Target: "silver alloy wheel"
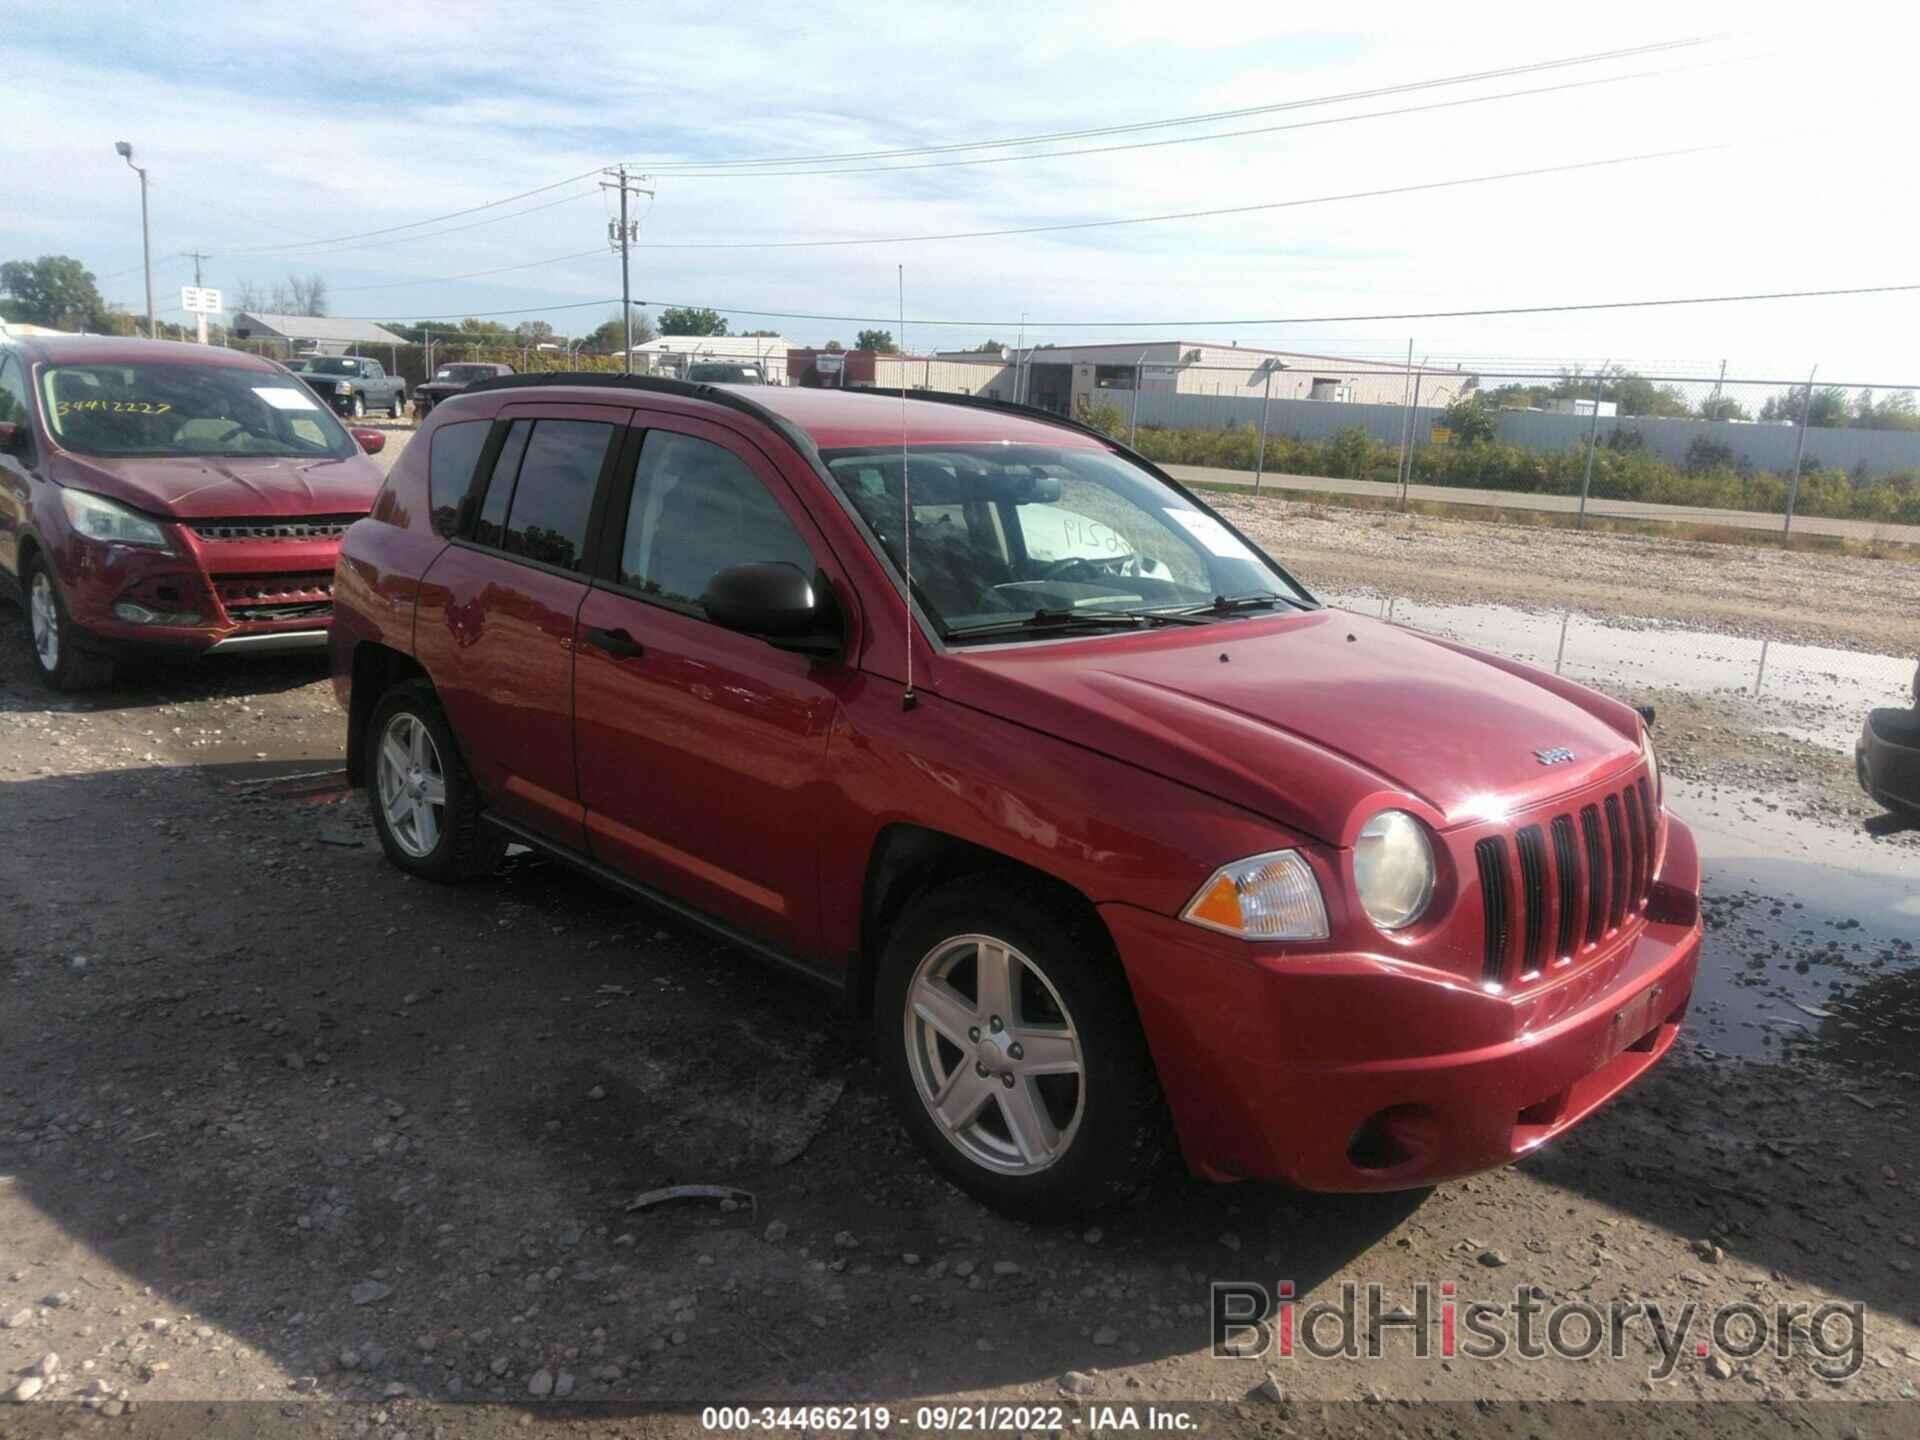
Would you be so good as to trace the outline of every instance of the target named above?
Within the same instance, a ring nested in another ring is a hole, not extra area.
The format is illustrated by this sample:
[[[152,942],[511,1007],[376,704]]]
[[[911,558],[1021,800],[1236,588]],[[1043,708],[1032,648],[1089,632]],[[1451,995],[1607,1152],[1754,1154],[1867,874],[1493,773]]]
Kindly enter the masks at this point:
[[[1085,1066],[1078,1034],[1057,990],[1035,962],[998,938],[969,933],[944,940],[923,957],[909,983],[903,1025],[909,1063],[919,1095],[939,1130],[970,1160],[998,1173],[1035,1174],[1057,1162],[1071,1147],[1085,1107]]]
[[[379,801],[393,838],[403,852],[414,859],[424,859],[433,852],[442,834],[446,801],[445,776],[438,750],[425,724],[415,715],[404,711],[392,716],[380,741],[376,768]]]
[[[60,618],[57,602],[50,578],[44,570],[36,569],[32,581],[29,612],[32,638],[37,660],[49,675],[57,670],[60,662]]]

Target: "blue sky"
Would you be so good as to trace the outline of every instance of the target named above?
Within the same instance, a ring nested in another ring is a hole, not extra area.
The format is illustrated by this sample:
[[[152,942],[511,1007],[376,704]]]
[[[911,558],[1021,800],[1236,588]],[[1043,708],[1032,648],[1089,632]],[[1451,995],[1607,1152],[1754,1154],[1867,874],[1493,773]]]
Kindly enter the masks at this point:
[[[1602,16],[1533,6],[1368,6],[1303,20],[1299,7],[1220,5],[500,5],[273,7],[255,4],[26,6],[7,0],[10,155],[0,194],[0,258],[72,252],[94,269],[109,297],[140,309],[138,190],[112,146],[128,138],[151,173],[158,305],[176,306],[188,248],[214,252],[205,279],[229,291],[296,271],[329,279],[334,313],[406,317],[525,308],[565,331],[597,324],[620,289],[617,263],[603,253],[487,277],[438,280],[601,247],[609,203],[590,178],[457,221],[347,245],[314,242],[463,209],[624,159],[646,166],[947,144],[1270,104],[1720,31],[1729,37],[1698,50],[1165,134],[1308,119],[1342,122],[1293,132],[1103,155],[864,175],[700,179],[661,169],[642,233],[646,246],[930,234],[1246,205],[1699,146],[1711,152],[1576,173],[1229,217],[1049,235],[816,249],[641,249],[634,263],[636,296],[730,307],[890,317],[904,264],[910,315],[992,322],[906,333],[912,348],[1007,339],[1026,313],[1029,340],[1207,335],[1368,356],[1416,351],[1475,365],[1626,361],[1649,370],[1801,374],[1816,361],[1835,379],[1920,380],[1912,343],[1920,296],[1503,320],[1352,323],[1211,332],[1187,322],[1206,317],[1339,315],[1920,280],[1913,253],[1914,187],[1903,180],[1913,19],[1858,11],[1834,42],[1751,31],[1751,8],[1613,5]],[[1397,103],[1490,96],[1570,79],[1609,83],[1401,117],[1353,118]],[[858,324],[741,317],[804,342],[851,337]],[[1078,328],[1094,319],[1140,320],[1137,331]]]

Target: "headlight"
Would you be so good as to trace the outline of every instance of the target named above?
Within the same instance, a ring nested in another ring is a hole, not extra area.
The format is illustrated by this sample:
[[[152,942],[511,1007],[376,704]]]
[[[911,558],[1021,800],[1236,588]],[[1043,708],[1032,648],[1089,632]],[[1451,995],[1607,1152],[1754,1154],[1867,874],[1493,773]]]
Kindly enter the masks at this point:
[[[1431,847],[1421,822],[1405,812],[1389,810],[1374,816],[1361,830],[1354,849],[1354,867],[1358,894],[1365,912],[1379,928],[1390,931],[1401,929],[1415,922],[1426,910],[1434,890],[1435,868]]]
[[[1663,803],[1662,777],[1656,753],[1652,743],[1650,732],[1643,725],[1642,734],[1642,758],[1647,768],[1650,789],[1656,807]]]
[[[336,394],[347,395],[352,393],[352,386],[350,382],[342,381],[336,383],[333,388]]]
[[[1249,940],[1323,940],[1330,934],[1321,892],[1308,864],[1297,852],[1287,850],[1253,856],[1218,869],[1183,909],[1181,918],[1193,924]]]
[[[106,498],[80,490],[62,489],[61,498],[68,520],[81,536],[101,542],[169,549],[168,539],[158,525],[128,508]]]

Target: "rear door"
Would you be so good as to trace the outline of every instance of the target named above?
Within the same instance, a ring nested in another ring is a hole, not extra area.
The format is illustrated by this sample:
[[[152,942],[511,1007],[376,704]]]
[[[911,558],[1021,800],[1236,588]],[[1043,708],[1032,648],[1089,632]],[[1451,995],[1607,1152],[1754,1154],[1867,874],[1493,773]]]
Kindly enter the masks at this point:
[[[715,571],[740,563],[781,560],[826,576],[844,604],[849,593],[830,552],[788,485],[764,454],[728,429],[693,419],[637,412],[635,424],[646,426],[631,486],[616,488],[607,508],[601,575],[579,611],[575,738],[589,846],[601,862],[791,954],[808,954],[817,942],[817,821],[824,805],[826,745],[839,705],[828,683],[842,671],[709,622],[700,599]]]
[[[588,561],[606,489],[623,450],[630,410],[608,406],[534,404],[509,407],[500,414],[481,459],[473,500],[452,541],[424,578],[416,619],[415,650],[434,679],[466,760],[489,804],[498,813],[578,850],[586,845],[572,737],[576,615],[587,593]]]

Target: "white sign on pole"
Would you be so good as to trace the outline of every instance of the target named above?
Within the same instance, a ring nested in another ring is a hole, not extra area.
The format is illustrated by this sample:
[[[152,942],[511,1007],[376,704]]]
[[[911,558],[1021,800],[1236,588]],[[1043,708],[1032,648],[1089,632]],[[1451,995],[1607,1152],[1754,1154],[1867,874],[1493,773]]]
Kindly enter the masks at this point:
[[[224,309],[222,293],[219,289],[188,286],[183,286],[181,290],[181,309],[189,313],[205,314],[218,312]]]

